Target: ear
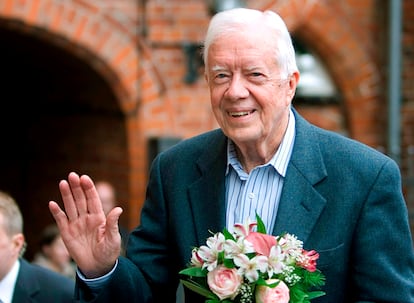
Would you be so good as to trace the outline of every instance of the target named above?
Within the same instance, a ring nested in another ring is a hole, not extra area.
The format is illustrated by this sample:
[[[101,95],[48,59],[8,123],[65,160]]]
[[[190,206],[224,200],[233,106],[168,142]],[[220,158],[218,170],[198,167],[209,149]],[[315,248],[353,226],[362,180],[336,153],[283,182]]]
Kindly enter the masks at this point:
[[[298,82],[299,82],[300,75],[299,71],[296,71],[290,76],[289,81],[289,90],[288,94],[291,100],[294,98],[292,97],[294,97]]]
[[[24,250],[25,248],[25,239],[23,234],[21,233],[15,234],[12,238],[14,253],[18,256],[20,256],[25,252],[21,250]]]
[[[205,71],[204,76],[206,83],[209,84],[209,81],[207,71]]]

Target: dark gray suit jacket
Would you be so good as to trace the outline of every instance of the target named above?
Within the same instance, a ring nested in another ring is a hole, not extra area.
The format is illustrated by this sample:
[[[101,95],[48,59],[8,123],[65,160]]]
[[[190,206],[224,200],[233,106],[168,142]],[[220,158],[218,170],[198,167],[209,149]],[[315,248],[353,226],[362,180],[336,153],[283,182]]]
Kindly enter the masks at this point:
[[[286,232],[297,235],[304,243],[305,249],[316,249],[320,255],[318,266],[326,276],[325,296],[313,302],[321,303],[365,302],[414,303],[414,257],[406,207],[401,191],[401,183],[398,166],[384,155],[362,144],[311,125],[296,113],[296,136],[291,160],[288,167],[274,230],[275,235]],[[203,245],[210,231],[221,231],[225,225],[225,198],[226,138],[220,129],[182,142],[157,157],[152,166],[145,205],[142,212],[141,225],[131,233],[126,258],[120,258],[116,269],[106,288],[95,297],[96,302],[174,302],[179,270],[185,267],[190,259],[192,247]],[[78,295],[86,299],[92,298],[84,284],[79,282]],[[187,291],[186,298],[188,303],[205,302]]]
[[[75,282],[72,280],[42,267],[28,263],[25,259],[20,259],[20,267],[13,295],[12,303],[27,303],[31,302],[36,303],[45,303],[49,302],[64,303],[74,302],[74,296]]]

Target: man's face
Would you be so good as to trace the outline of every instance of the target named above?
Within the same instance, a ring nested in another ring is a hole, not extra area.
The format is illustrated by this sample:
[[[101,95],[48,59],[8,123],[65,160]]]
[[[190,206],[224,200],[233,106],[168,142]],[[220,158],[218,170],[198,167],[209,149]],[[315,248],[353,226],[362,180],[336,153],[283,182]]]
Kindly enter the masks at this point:
[[[274,47],[268,42],[265,35],[258,35],[254,30],[244,30],[229,36],[216,38],[209,48],[206,70],[206,78],[209,84],[212,108],[218,123],[226,135],[239,145],[244,144],[267,142],[285,131],[287,123],[290,104],[293,97],[298,75],[281,76],[280,69],[276,63]]]
[[[0,279],[1,281],[9,271],[16,260],[18,259],[20,250],[24,242],[24,238],[22,234],[18,234],[13,236],[9,236],[6,232],[4,226],[4,216],[0,211],[0,272]]]
[[[63,241],[61,236],[58,236],[53,242],[48,245],[44,245],[43,250],[44,254],[56,265],[60,268],[63,268],[70,262],[71,258],[67,249]]]

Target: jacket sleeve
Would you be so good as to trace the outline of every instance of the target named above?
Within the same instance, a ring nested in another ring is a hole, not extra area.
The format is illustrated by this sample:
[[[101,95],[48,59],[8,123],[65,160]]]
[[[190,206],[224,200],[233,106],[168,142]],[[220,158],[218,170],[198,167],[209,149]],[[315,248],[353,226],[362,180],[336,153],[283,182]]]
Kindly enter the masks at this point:
[[[414,302],[414,262],[412,241],[406,205],[402,195],[399,169],[394,161],[388,161],[384,165],[372,187],[368,192],[368,196],[360,214],[354,236],[353,250],[351,254],[350,266],[352,281],[356,290],[353,302],[394,302],[407,303]]]
[[[97,302],[101,303],[120,302],[144,302],[142,303],[152,302],[150,292],[143,276],[136,266],[127,259],[123,257],[120,257],[116,268],[108,281],[104,284],[102,288],[96,291],[92,291],[84,281],[77,276],[75,292],[75,299],[81,302]]]

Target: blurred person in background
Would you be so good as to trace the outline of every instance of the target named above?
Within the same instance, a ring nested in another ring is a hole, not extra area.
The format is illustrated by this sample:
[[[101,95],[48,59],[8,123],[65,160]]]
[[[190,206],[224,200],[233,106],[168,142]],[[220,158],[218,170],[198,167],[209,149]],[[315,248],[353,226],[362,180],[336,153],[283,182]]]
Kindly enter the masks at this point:
[[[42,266],[59,273],[72,279],[75,279],[76,275],[76,266],[72,260],[66,247],[61,237],[59,230],[55,224],[48,225],[42,232],[40,239],[40,250],[35,256],[32,263]]]
[[[115,187],[111,183],[107,181],[100,180],[95,183],[96,189],[101,201],[103,210],[106,215],[115,207],[117,206],[117,199]],[[129,233],[128,229],[124,226],[119,224],[119,232],[121,236],[121,255],[125,255],[126,247]]]
[[[12,196],[4,192],[0,191],[0,302],[5,303],[23,303],[27,302],[38,303],[54,302],[55,303],[66,303],[73,302],[75,282],[72,280],[48,269],[35,265],[31,264],[23,258],[26,243],[23,231],[23,219],[19,208]]]

